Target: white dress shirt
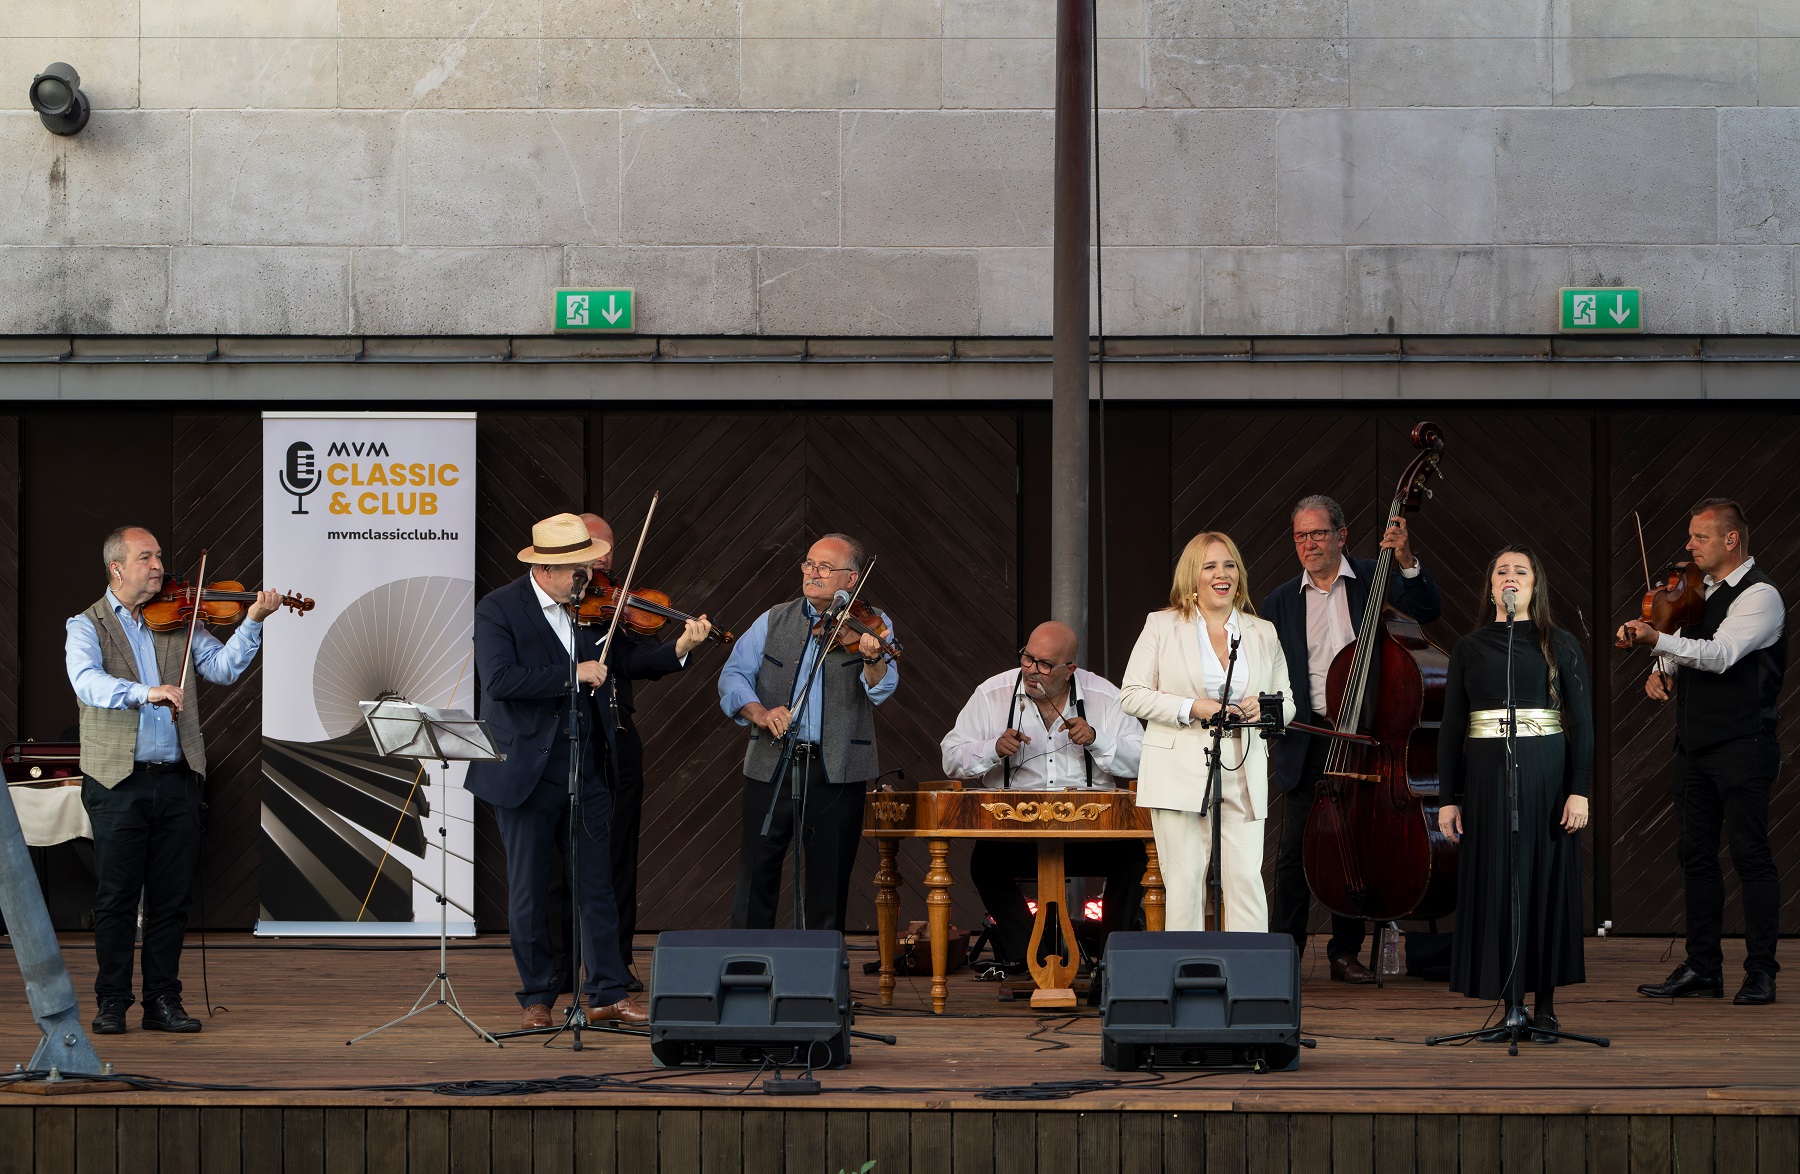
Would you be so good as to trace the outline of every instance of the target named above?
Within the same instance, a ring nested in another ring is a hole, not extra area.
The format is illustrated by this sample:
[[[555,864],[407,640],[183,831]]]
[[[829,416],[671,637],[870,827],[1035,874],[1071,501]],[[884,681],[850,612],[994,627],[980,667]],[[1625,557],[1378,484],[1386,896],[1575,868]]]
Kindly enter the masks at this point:
[[[559,601],[550,596],[536,579],[535,574],[530,574],[530,581],[542,608],[545,618],[567,651],[573,651],[573,628],[569,604],[565,601]]]
[[[1304,570],[1300,577],[1300,590],[1305,600],[1308,674],[1309,692],[1312,712],[1319,717],[1325,716],[1327,701],[1327,683],[1330,667],[1341,650],[1355,641],[1355,628],[1349,612],[1347,579],[1357,578],[1354,566],[1347,557],[1340,555],[1340,568],[1327,589],[1319,589]],[[1413,568],[1397,567],[1402,577],[1408,579],[1416,578],[1422,572],[1422,565],[1416,558]]]
[[[1780,594],[1772,584],[1758,583],[1746,588],[1731,604],[1726,615],[1711,639],[1700,639],[1660,633],[1654,650],[1661,659],[1663,667],[1685,667],[1713,673],[1724,673],[1751,652],[1771,646],[1781,636],[1785,618]],[[1709,575],[1704,580],[1708,599],[1723,584],[1737,585],[1754,564],[1754,558],[1746,558],[1745,562],[1721,581]]]
[[[1069,741],[1067,729],[1048,730],[1037,704],[1024,692],[1020,670],[1013,669],[990,678],[977,687],[941,743],[943,769],[950,778],[979,779],[984,789],[1000,789],[1006,773],[994,744],[1007,728],[1010,707],[1013,727],[1031,738],[1013,757],[1010,787],[1015,790],[1043,790],[1081,788],[1087,781],[1082,748]],[[1143,725],[1119,709],[1117,688],[1104,678],[1076,668],[1063,709],[1063,717],[1077,716],[1076,697],[1081,697],[1087,723],[1095,730],[1095,742],[1087,749],[1092,759],[1094,788],[1111,788],[1137,775],[1143,739]]]

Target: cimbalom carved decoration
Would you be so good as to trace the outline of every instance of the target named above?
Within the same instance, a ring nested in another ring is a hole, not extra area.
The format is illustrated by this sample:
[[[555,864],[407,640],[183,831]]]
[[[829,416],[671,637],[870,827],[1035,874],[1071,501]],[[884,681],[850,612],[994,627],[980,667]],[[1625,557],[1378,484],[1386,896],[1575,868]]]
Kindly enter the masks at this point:
[[[1016,805],[1004,802],[982,803],[982,808],[1001,821],[1009,820],[1024,823],[1069,823],[1094,821],[1100,813],[1109,809],[1109,803],[1093,802],[1079,805],[1066,801],[1047,801],[1043,802],[1021,802]]]
[[[877,822],[886,823],[897,823],[903,821],[906,817],[911,805],[909,802],[887,799],[877,799],[871,802]]]

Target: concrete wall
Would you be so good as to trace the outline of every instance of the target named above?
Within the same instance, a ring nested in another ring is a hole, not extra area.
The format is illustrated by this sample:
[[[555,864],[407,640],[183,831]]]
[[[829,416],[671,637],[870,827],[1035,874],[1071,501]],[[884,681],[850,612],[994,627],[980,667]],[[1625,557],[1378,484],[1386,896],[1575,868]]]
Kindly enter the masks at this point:
[[[563,283],[639,287],[642,330],[666,334],[1016,335],[1049,333],[1052,0],[0,0],[0,333],[529,334],[548,331],[549,289]],[[1555,290],[1566,283],[1643,285],[1649,330],[1682,334],[1795,333],[1795,246],[1800,237],[1800,0],[1100,0],[1106,328],[1116,334],[1544,333],[1555,329]],[[49,135],[25,104],[30,75],[55,58],[75,63],[97,108],[89,129],[71,140]]]

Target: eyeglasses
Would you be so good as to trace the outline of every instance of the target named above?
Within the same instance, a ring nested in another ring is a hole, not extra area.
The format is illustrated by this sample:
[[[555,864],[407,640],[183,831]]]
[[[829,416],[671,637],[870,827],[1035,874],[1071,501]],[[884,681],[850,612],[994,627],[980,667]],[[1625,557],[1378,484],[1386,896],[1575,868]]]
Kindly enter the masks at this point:
[[[802,560],[800,566],[807,575],[827,575],[842,572],[850,572],[855,569],[851,567],[838,567],[825,563],[815,562],[809,558]]]
[[[1047,674],[1075,662],[1065,662],[1059,663],[1038,658],[1029,653],[1027,649],[1021,648],[1019,652],[1020,665],[1024,668],[1035,668],[1038,672]]]
[[[1325,529],[1301,532],[1297,531],[1292,535],[1296,545],[1308,543],[1323,543],[1329,540],[1338,531]]]

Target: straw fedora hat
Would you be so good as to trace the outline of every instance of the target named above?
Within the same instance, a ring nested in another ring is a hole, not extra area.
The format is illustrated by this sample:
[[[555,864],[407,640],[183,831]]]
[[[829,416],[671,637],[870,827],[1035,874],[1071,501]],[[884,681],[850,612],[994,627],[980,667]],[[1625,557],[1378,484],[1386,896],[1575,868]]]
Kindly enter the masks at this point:
[[[611,549],[610,544],[592,537],[585,524],[574,514],[562,513],[535,523],[532,528],[532,545],[521,550],[518,555],[519,561],[532,564],[563,565],[590,562],[603,556]]]

